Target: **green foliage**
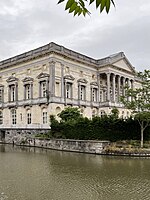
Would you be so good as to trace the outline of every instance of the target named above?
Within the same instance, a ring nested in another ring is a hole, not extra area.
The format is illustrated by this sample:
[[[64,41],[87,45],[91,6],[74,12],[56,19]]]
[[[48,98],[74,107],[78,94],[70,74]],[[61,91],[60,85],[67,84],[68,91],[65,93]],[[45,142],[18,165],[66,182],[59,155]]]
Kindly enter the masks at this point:
[[[111,116],[112,118],[117,119],[119,116],[119,111],[115,106],[111,111]]]
[[[125,120],[121,118],[115,118],[110,115],[111,116],[105,116],[101,118],[99,117],[95,117],[91,119],[89,119],[85,117],[79,117],[78,119],[74,120],[69,120],[57,122],[57,124],[54,120],[51,124],[51,129],[54,138],[78,139],[83,140],[107,140],[111,141],[130,140],[140,140],[140,127],[138,121],[132,118],[125,119]],[[149,134],[148,133],[150,132],[150,128],[148,126],[145,131],[145,140],[149,140],[150,138]]]
[[[126,108],[133,110],[135,112],[137,112],[150,111],[150,70],[146,70],[142,73],[141,71],[138,75],[139,78],[141,82],[141,87],[139,88],[131,89],[127,87],[126,86],[126,91],[125,96],[122,96],[121,99],[122,103],[124,104]],[[127,100],[127,97],[129,97],[133,100],[129,101]]]
[[[87,14],[91,14],[89,10],[88,10],[86,5],[84,4],[90,5],[94,3],[95,3],[96,9],[99,9],[100,13],[105,9],[107,13],[109,12],[111,4],[113,4],[115,6],[114,0],[59,0],[58,3],[59,4],[63,2],[66,2],[65,10],[69,10],[69,13],[73,13],[75,17],[75,15],[80,15],[81,15],[81,14],[85,16]]]
[[[78,108],[71,107],[67,107],[67,108],[62,111],[62,112],[58,114],[58,117],[60,117],[62,121],[71,121],[76,120],[81,117],[81,116],[80,112]]]
[[[126,92],[125,96],[122,96],[121,100],[125,107],[132,110],[134,114],[136,120],[139,122],[141,130],[141,147],[143,147],[143,133],[146,128],[150,125],[150,70],[146,70],[142,73],[141,71],[138,75],[139,78],[141,82],[141,86],[142,87],[133,89],[127,88],[126,87]],[[130,100],[129,102],[127,97],[131,97],[131,102]]]

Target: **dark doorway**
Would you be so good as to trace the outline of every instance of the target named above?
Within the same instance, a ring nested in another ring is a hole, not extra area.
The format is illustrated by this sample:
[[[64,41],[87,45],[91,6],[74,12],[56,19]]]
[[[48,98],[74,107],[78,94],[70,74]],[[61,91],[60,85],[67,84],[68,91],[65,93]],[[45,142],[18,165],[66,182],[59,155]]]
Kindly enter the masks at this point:
[[[5,131],[4,130],[0,130],[0,140],[3,141],[5,140]]]

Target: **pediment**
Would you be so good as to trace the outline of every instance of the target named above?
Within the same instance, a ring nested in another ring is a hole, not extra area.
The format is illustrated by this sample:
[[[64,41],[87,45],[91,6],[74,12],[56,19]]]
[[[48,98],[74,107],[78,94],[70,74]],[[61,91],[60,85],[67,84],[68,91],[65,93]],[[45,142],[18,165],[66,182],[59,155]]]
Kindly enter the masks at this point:
[[[86,84],[87,84],[88,81],[86,79],[82,78],[81,78],[77,80],[79,81],[77,82],[80,82]]]
[[[40,73],[37,77],[38,79],[45,78],[49,77],[49,74],[45,73],[41,72],[43,73]]]
[[[26,82],[32,82],[33,80],[34,79],[30,77],[26,77],[21,81]]]
[[[97,86],[98,86],[98,83],[96,82],[91,82],[90,85]]]
[[[71,75],[66,75],[65,74],[64,79],[71,80],[73,81],[75,78]]]
[[[131,64],[125,56],[124,58],[122,58],[119,60],[112,63],[112,65],[117,67],[121,69],[121,70],[125,70],[131,72],[131,73],[135,73],[135,69]]]
[[[11,76],[5,81],[10,82],[14,82],[18,81],[18,78],[14,77],[15,76]]]

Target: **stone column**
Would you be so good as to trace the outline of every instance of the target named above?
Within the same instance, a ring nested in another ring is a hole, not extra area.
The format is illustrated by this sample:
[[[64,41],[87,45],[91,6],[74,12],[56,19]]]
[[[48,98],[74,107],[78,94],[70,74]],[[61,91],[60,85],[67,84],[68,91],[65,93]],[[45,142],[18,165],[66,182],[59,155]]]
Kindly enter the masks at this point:
[[[105,74],[107,75],[107,101],[110,101],[110,73]]]
[[[66,80],[64,80],[64,99],[65,105],[67,105],[66,98]]]
[[[24,84],[24,100],[26,100],[26,84]]]
[[[127,84],[128,82],[128,86],[130,90],[131,88],[131,82],[129,78]],[[131,101],[131,97],[128,97],[128,101]]]
[[[134,82],[135,81],[131,80],[131,89],[134,89]],[[131,97],[131,102],[133,99],[133,97]]]
[[[63,102],[64,100],[64,66],[65,65],[61,64],[61,96]]]
[[[49,86],[51,96],[54,96],[55,94],[55,62],[53,61],[51,61],[50,64],[49,68],[50,66],[50,82],[49,80],[50,88]]]
[[[112,92],[113,98],[113,102],[115,102],[115,87],[116,89],[115,84],[115,80],[116,76],[117,75],[113,74],[113,83]]]
[[[11,100],[11,88],[9,84],[8,89],[8,102],[12,101]]]
[[[81,87],[80,83],[78,83],[78,101],[80,101],[80,99]]]
[[[97,102],[100,102],[100,74],[97,74],[97,78],[98,86],[97,98]]]
[[[39,97],[41,97],[41,82],[40,81],[38,82],[39,88]]]
[[[33,83],[30,84],[31,92],[31,99],[33,99]]]
[[[119,74],[118,76],[118,103],[120,100],[120,82],[121,80]]]
[[[93,98],[93,88],[94,87],[90,86],[90,98],[91,104],[92,106]]]
[[[18,83],[15,83],[15,101],[18,101]]]
[[[123,96],[125,96],[125,77],[123,77],[122,81],[123,79]]]

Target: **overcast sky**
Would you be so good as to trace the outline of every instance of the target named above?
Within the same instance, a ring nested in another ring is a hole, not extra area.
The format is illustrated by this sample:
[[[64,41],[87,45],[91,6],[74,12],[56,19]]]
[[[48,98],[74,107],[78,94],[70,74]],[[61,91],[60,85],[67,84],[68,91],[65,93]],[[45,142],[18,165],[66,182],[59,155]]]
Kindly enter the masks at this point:
[[[92,15],[84,18],[83,16],[75,17],[71,14],[68,14],[64,9],[65,4],[57,5],[57,0],[0,0],[0,60],[8,58],[51,42],[54,42],[76,51],[94,58],[102,58],[118,52],[123,51],[136,70],[140,71],[146,69],[150,69],[150,0],[115,0],[116,8],[111,7],[111,11],[108,15],[105,13],[99,14],[98,10],[92,7]]]

